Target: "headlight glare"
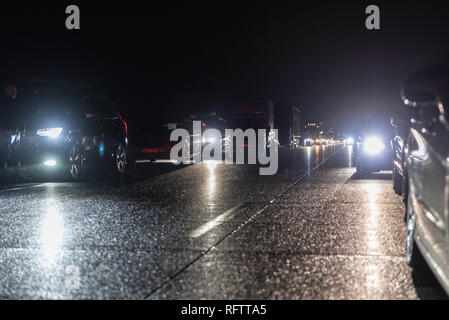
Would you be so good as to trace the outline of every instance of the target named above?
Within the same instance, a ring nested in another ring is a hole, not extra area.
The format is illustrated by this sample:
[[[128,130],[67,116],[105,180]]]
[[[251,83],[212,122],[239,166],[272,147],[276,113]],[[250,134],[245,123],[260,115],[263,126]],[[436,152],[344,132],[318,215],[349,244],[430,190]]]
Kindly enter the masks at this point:
[[[207,143],[211,143],[211,144],[216,142],[218,140],[214,137],[211,137],[207,138],[203,137],[202,139],[202,143],[204,144]]]
[[[368,137],[363,143],[363,147],[365,152],[369,154],[377,154],[381,152],[385,147],[385,146],[382,141],[379,137]]]
[[[41,129],[37,130],[36,134],[43,137],[57,138],[61,133],[63,129],[64,128],[44,128],[46,129]]]

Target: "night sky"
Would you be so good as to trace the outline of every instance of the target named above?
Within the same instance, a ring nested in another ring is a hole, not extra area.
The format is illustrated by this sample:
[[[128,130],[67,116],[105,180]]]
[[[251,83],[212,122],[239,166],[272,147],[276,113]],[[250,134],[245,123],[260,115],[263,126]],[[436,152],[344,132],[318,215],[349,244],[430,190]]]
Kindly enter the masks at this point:
[[[251,1],[167,2],[155,5],[152,1],[90,2],[77,1],[52,3],[39,2],[2,5],[0,26],[2,42],[0,56],[3,73],[12,73],[19,78],[36,75],[57,79],[82,79],[99,88],[118,103],[122,111],[130,121],[137,119],[153,122],[188,115],[192,113],[223,110],[236,101],[257,100],[272,100],[278,105],[297,105],[302,108],[304,119],[323,121],[326,126],[347,130],[362,116],[380,110],[390,110],[400,107],[399,91],[402,83],[408,75],[418,68],[445,60],[449,52],[449,20],[444,1],[297,1],[288,3]],[[81,30],[66,30],[65,25],[65,6],[77,3],[81,12]],[[365,30],[365,8],[370,4],[379,5],[381,15],[381,30]]]

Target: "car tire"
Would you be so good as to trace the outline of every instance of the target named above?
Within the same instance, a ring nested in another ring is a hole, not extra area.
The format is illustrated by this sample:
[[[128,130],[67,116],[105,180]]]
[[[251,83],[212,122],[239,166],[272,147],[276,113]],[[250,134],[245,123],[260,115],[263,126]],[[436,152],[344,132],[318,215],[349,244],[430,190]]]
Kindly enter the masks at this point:
[[[83,173],[82,162],[82,156],[81,149],[78,143],[74,143],[69,149],[68,156],[68,175],[70,180],[74,181],[78,181],[82,180]]]
[[[398,172],[396,168],[393,168],[392,176],[393,184],[393,189],[396,194],[401,196],[403,191],[403,181],[402,177]]]
[[[118,187],[124,185],[124,178],[128,163],[127,156],[127,150],[125,145],[119,142],[114,148],[114,155],[112,167],[111,181],[112,185]]]

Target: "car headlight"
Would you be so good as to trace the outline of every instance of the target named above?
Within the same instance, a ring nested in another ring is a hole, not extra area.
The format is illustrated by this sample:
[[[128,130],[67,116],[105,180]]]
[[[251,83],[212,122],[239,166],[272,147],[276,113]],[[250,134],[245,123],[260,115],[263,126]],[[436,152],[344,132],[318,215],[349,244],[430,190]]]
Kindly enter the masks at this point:
[[[55,160],[51,159],[49,160],[47,160],[43,162],[44,165],[48,167],[53,167],[57,165],[55,164],[57,164]]]
[[[350,138],[347,138],[346,142],[349,146],[350,145],[354,144],[354,139],[352,137],[348,137]]]
[[[36,134],[43,137],[57,138],[61,133],[63,129],[64,128],[44,128],[46,129],[41,129],[37,130]]]
[[[380,138],[376,137],[368,137],[363,143],[363,145],[364,151],[368,153],[369,154],[377,154],[382,151],[385,147],[385,146]]]
[[[216,139],[215,137],[208,137],[210,138],[205,139],[207,138],[202,138],[202,140],[203,144],[207,142],[208,143],[213,143],[217,140]]]

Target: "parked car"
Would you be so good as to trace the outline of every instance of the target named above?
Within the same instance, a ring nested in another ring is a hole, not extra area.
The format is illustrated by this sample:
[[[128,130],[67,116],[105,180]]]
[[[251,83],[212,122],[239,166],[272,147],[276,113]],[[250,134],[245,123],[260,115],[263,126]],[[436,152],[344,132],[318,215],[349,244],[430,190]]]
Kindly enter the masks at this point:
[[[104,96],[85,88],[79,88],[60,85],[49,85],[42,84],[24,87],[17,105],[20,110],[19,142],[14,157],[21,166],[27,166],[47,174],[60,173],[74,180],[80,180],[89,168],[98,169],[105,168],[108,172],[118,177],[122,176],[125,172],[127,161],[127,125],[114,104]]]
[[[426,263],[449,295],[449,195],[448,190],[449,184],[449,69],[445,64],[426,68],[414,74],[407,80],[402,93],[402,98],[410,113],[410,119],[411,126],[404,150],[405,168],[404,172],[408,187],[406,197],[407,201],[406,206],[407,234],[406,242],[407,250],[407,262],[416,270],[420,270]]]

